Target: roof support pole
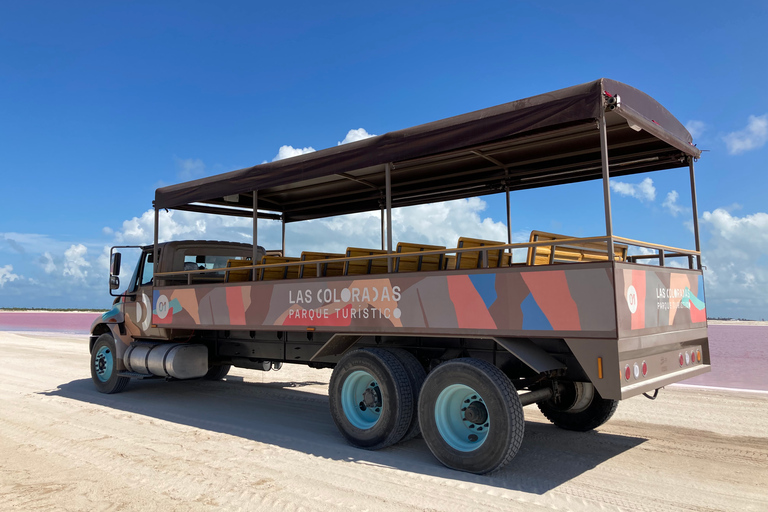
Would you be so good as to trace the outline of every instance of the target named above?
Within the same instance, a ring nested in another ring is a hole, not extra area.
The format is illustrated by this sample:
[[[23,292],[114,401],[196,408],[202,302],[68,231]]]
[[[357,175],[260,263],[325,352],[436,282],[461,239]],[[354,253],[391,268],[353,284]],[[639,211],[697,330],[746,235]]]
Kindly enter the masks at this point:
[[[285,217],[283,214],[281,217],[281,236],[282,242],[281,253],[284,258],[286,254],[286,247],[285,230],[286,226]]]
[[[510,193],[509,186],[507,185],[505,186],[506,198],[506,204],[507,226],[508,244],[512,244],[511,214]],[[512,253],[512,249],[510,247],[508,252]]]
[[[694,159],[689,156],[689,168],[691,192],[692,202],[694,235],[695,237],[695,247],[696,251],[701,251],[698,221],[697,200],[694,170]],[[701,255],[697,255],[697,269],[701,270],[702,267],[701,262]]]
[[[381,203],[380,211],[381,231],[381,250],[385,249],[386,238],[385,225],[385,211],[383,203]]]
[[[391,178],[391,163],[387,163],[385,166],[386,209],[387,247],[387,251],[390,255],[392,252],[392,223],[391,219],[392,201]],[[392,258],[388,256],[387,261],[388,274],[393,271],[392,264]]]
[[[253,241],[252,250],[253,248],[252,264],[258,264],[257,258],[258,260],[258,193],[255,189],[253,192],[253,205]],[[251,277],[255,282],[256,278],[256,273],[254,269]]]
[[[154,235],[153,256],[153,282],[156,287],[158,284],[154,277],[154,274],[158,271],[159,253],[159,210],[155,205],[154,210]]]
[[[606,235],[608,238],[608,255],[609,261],[613,261],[615,256],[613,238],[611,204],[610,195],[609,172],[608,147],[607,140],[607,128],[604,114],[601,114],[599,121],[599,133],[601,153],[602,176],[604,197],[605,216],[606,228]]]

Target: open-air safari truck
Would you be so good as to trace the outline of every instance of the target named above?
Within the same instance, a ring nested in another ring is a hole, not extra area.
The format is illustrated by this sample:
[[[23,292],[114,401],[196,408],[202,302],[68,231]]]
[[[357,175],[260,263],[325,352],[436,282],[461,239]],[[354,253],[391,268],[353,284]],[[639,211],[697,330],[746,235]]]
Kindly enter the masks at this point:
[[[155,198],[155,243],[145,248],[126,291],[118,295],[113,309],[94,322],[91,339],[91,372],[97,390],[110,394],[124,389],[129,380],[153,377],[222,379],[232,366],[262,370],[279,369],[285,362],[333,369],[329,390],[330,410],[340,433],[354,446],[377,450],[421,434],[434,455],[448,467],[481,474],[501,468],[514,457],[522,442],[524,426],[523,406],[534,404],[557,426],[578,431],[592,430],[610,419],[620,401],[710,371],[703,276],[700,257],[693,161],[701,154],[680,122],[650,96],[620,82],[601,80],[283,160],[158,189]],[[506,192],[508,219],[510,191],[602,179],[606,233],[584,238],[533,231],[527,244],[501,240],[480,240],[469,231],[451,247],[425,245],[416,240],[393,241],[392,208]],[[689,167],[696,251],[616,237],[612,229],[609,180],[614,177],[681,167]],[[340,247],[336,253],[285,254],[285,223],[374,210],[381,212],[381,248]],[[253,244],[201,241],[158,242],[159,210],[169,209],[252,218]],[[258,218],[282,221],[284,250],[266,251],[258,245]],[[119,288],[120,253],[113,253],[111,289]],[[526,262],[514,262],[512,249],[527,249]]]

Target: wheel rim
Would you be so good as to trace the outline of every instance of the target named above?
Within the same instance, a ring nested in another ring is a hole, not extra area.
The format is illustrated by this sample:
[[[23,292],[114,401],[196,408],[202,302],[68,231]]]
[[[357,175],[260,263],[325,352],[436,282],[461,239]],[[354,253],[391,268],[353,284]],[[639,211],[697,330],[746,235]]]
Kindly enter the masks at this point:
[[[370,429],[377,423],[381,416],[383,408],[381,391],[375,378],[366,371],[359,370],[353,372],[345,379],[341,391],[341,403],[345,416],[354,427],[364,430]]]
[[[114,363],[113,355],[110,349],[107,346],[103,346],[98,349],[94,360],[95,372],[98,379],[102,382],[108,381],[112,374]]]
[[[479,448],[485,441],[488,435],[491,420],[484,401],[480,394],[470,387],[462,384],[454,384],[445,388],[438,396],[435,405],[435,420],[437,428],[442,438],[454,449],[464,452],[470,452]]]

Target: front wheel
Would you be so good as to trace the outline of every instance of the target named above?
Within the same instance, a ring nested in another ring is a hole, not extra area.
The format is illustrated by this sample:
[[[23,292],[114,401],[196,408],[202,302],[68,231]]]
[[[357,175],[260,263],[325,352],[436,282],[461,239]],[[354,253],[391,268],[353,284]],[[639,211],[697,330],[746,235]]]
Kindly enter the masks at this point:
[[[400,441],[408,430],[413,412],[413,396],[408,375],[402,364],[395,355],[385,350],[372,348],[356,350],[347,354],[339,361],[332,374],[329,385],[329,402],[331,414],[340,432],[351,445],[372,450],[384,448]]]
[[[471,358],[460,358],[441,364],[428,375],[421,392],[418,409],[422,434],[429,448],[438,460],[449,468],[480,474],[498,470],[512,460],[519,449],[524,435],[524,419],[522,406],[517,393],[511,382],[498,368],[484,361]]]
[[[108,333],[104,333],[95,342],[91,352],[91,373],[92,379],[97,390],[102,393],[109,394],[121,392],[127,386],[129,379],[118,375],[117,360],[115,352],[115,343],[113,337]]]
[[[548,420],[558,427],[568,430],[583,432],[595,429],[609,420],[617,410],[618,400],[603,399],[591,383],[585,382],[571,382],[565,384],[565,389],[561,392],[558,400],[551,399],[537,404],[540,410]]]

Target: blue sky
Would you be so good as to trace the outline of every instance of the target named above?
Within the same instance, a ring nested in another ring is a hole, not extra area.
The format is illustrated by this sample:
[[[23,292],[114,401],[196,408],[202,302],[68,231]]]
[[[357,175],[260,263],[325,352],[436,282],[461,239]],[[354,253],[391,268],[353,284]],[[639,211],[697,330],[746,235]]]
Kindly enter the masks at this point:
[[[730,10],[715,2],[578,3],[566,2],[442,2],[380,4],[296,2],[265,5],[255,2],[201,3],[191,2],[4,2],[0,11],[0,307],[108,307],[105,246],[152,240],[148,215],[156,187],[249,166],[299,151],[336,146],[353,130],[379,134],[605,77],[625,82],[650,94],[690,128],[699,147],[706,150],[696,168],[709,315],[768,318],[768,177],[768,81],[767,50],[768,2],[745,2]],[[690,192],[685,168],[620,179],[612,194],[616,234],[692,249]],[[521,241],[533,228],[584,236],[605,233],[599,182],[513,194],[513,231]],[[503,197],[489,197],[401,213],[397,236],[455,243],[457,235],[505,236]],[[350,237],[377,245],[378,218],[363,216],[289,227],[288,251],[312,247],[342,250]],[[246,227],[177,213],[165,223],[167,236],[246,239]],[[279,228],[265,225],[265,245],[279,245]],[[544,213],[537,206],[544,201],[557,206]]]

